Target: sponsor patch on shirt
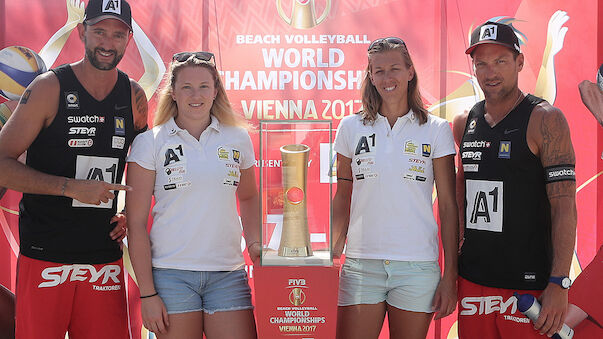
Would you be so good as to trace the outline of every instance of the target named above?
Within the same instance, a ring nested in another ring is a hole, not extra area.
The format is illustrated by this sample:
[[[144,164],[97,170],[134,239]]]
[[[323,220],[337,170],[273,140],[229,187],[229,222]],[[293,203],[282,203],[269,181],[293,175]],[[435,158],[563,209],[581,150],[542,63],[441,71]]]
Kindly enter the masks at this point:
[[[374,165],[375,163],[375,157],[371,157],[359,157],[355,159],[356,164],[360,166],[361,165]]]
[[[468,159],[476,161],[481,161],[482,153],[481,151],[466,151],[462,152],[462,159]]]
[[[125,119],[122,117],[116,117],[118,116],[114,117],[115,130],[115,134],[121,136],[125,136]]]
[[[374,179],[378,177],[378,174],[376,173],[369,173],[363,174],[365,173],[358,173],[360,174],[356,174],[355,177],[357,180],[370,179]]]
[[[491,142],[489,141],[479,140],[475,140],[473,141],[467,141],[463,142],[463,148],[489,148],[491,144]]]
[[[477,118],[473,118],[470,122],[468,126],[467,132],[465,133],[470,134],[474,134],[477,122]]]
[[[423,159],[410,157],[409,159],[408,157],[408,162],[411,163],[415,164],[424,165],[426,164],[426,161],[424,160]]]
[[[105,122],[105,118],[104,116],[94,115],[85,115],[81,116],[68,116],[67,118],[67,122],[68,124],[81,123],[93,123],[91,124],[99,123],[103,123]]]
[[[80,108],[79,101],[79,96],[77,91],[73,91],[69,92],[66,92],[65,94],[66,108],[69,109],[78,109]]]
[[[180,182],[184,180],[184,176],[180,175],[182,176],[172,176],[168,177],[168,184],[171,184]]]
[[[91,136],[89,137],[95,136],[96,132],[96,127],[70,127],[69,130],[69,135],[82,135]]]
[[[164,169],[165,173],[169,176],[172,175],[176,175],[185,174],[186,172],[186,167],[182,166],[172,166],[170,167],[165,167]]]
[[[88,148],[93,146],[93,140],[89,138],[87,139],[69,139],[68,144],[69,147],[76,148]]]
[[[225,161],[229,160],[230,156],[229,151],[225,148],[223,147],[219,147],[217,151],[218,159],[224,161]]]
[[[479,170],[479,164],[463,164],[463,168],[464,172],[478,172]]]
[[[173,183],[165,185],[164,186],[164,190],[168,190],[179,189],[191,186],[191,182],[180,182],[178,183]]]
[[[235,149],[233,149],[232,152],[232,154],[234,162],[239,163],[240,163],[240,151]]]
[[[421,182],[425,182],[427,178],[426,177],[422,175],[418,175],[414,173],[408,173],[403,176],[404,179],[409,180],[417,181]]]
[[[229,186],[238,186],[239,182],[240,181],[236,180],[230,178],[226,178],[223,180],[223,184]]]
[[[524,272],[524,281],[528,282],[532,282],[536,281],[536,273],[532,272]]]
[[[409,140],[405,142],[404,147],[404,153],[409,154],[416,154],[416,150],[418,149],[417,143],[416,145],[412,140]]]
[[[125,143],[125,137],[117,136],[113,136],[112,139],[112,148],[117,149],[124,149]]]
[[[431,145],[429,144],[422,144],[422,156],[425,157],[430,157],[431,153]]]
[[[500,141],[499,151],[498,154],[498,158],[509,159],[511,158],[511,141]]]

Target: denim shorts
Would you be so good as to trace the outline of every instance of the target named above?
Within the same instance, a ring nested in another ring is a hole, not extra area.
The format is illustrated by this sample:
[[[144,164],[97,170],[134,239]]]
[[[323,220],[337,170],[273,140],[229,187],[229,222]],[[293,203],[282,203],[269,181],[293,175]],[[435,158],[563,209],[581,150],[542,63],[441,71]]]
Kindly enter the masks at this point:
[[[233,271],[192,271],[176,269],[154,268],[152,270],[155,288],[166,307],[168,314],[172,314],[201,311],[211,314],[222,311],[231,311],[253,309],[251,301],[251,292],[248,284],[246,271],[242,269]]]
[[[435,293],[441,277],[440,269],[437,261],[402,261],[371,259],[358,259],[346,257],[341,273],[339,287],[338,306],[346,306],[364,304],[376,304],[384,301],[391,306],[408,311],[429,313],[434,312],[432,304]]]

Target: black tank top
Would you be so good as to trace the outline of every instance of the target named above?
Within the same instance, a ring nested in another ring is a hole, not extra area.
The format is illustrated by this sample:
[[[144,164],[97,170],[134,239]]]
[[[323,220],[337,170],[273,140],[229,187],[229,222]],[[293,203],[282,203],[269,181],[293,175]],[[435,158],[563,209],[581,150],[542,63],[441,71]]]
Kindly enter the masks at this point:
[[[60,94],[58,111],[52,123],[41,131],[27,151],[27,165],[44,173],[72,178],[102,180],[113,183],[121,183],[128,148],[135,136],[131,100],[131,88],[128,76],[119,70],[115,87],[104,100],[98,101],[87,92],[78,80],[69,65],[64,65],[52,70],[60,82]],[[110,238],[109,233],[115,225],[110,225],[110,219],[116,212],[117,204],[116,199],[100,206],[83,204],[67,197],[31,194],[23,194],[20,206],[19,226],[21,254],[35,259],[68,264],[79,263],[98,264],[111,262],[120,258],[122,254],[118,243]]]
[[[544,171],[539,158],[532,153],[528,146],[526,137],[528,123],[534,107],[544,100],[528,94],[518,106],[493,128],[485,121],[485,101],[477,103],[470,111],[460,147],[465,179],[465,239],[459,260],[459,275],[468,280],[488,287],[515,289],[540,290],[546,287],[550,273],[552,258],[550,205],[544,184]]]

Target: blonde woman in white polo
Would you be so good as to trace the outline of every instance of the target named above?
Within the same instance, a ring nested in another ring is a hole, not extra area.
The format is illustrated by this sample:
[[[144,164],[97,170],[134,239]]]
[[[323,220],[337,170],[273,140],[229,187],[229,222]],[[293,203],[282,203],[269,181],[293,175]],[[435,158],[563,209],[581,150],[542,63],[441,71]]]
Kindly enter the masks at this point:
[[[450,126],[446,120],[428,114],[423,105],[418,88],[417,75],[405,43],[400,38],[376,39],[368,48],[368,64],[362,88],[363,112],[342,119],[335,140],[335,150],[337,154],[337,191],[334,201],[334,255],[340,256],[347,238],[346,259],[340,277],[337,330],[337,339],[377,339],[387,313],[391,338],[425,338],[434,312],[441,318],[453,312],[456,305],[456,293],[458,234],[458,218],[455,198],[454,143]],[[433,214],[432,197],[434,180],[437,188],[442,239],[445,256],[445,270],[442,278],[438,262],[438,226]]]
[[[252,144],[244,124],[237,117],[232,110],[214,62],[214,55],[208,52],[182,52],[174,55],[170,68],[167,84],[160,96],[153,129],[138,136],[133,143],[129,157],[127,184],[133,188],[126,196],[130,256],[140,287],[143,324],[160,338],[209,338],[234,338],[253,339],[257,338],[250,292],[241,249],[241,222],[251,259],[259,257],[259,204],[253,165],[255,160]],[[152,211],[153,223],[149,237],[146,228],[152,195],[156,199]],[[237,197],[240,205],[240,223],[236,205]]]

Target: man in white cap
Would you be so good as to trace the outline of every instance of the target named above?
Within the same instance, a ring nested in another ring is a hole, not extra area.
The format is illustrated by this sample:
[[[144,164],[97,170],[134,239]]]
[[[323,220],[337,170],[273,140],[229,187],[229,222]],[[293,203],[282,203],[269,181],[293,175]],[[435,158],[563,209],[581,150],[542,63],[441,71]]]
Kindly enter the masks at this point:
[[[453,130],[459,150],[457,185],[457,198],[461,212],[464,238],[459,259],[459,338],[541,338],[540,333],[551,335],[561,329],[567,306],[570,268],[576,234],[575,173],[575,158],[568,125],[562,112],[542,99],[522,92],[518,87],[518,75],[525,63],[516,34],[511,26],[495,22],[485,22],[472,33],[470,46],[466,51],[472,58],[475,75],[486,99],[478,103],[469,112],[455,116]],[[539,298],[542,306],[539,319],[533,324],[518,311],[513,292],[530,293]]]
[[[147,102],[143,89],[124,73],[116,69],[132,36],[131,6],[124,0],[90,0],[86,8],[84,22],[78,25],[78,33],[85,46],[85,57],[80,61],[59,67],[37,77],[23,94],[17,108],[0,133],[0,186],[23,192],[19,215],[20,251],[17,273],[16,337],[21,338],[63,338],[67,331],[72,338],[129,338],[124,279],[121,248],[112,229],[117,221],[124,223],[124,216],[117,213],[116,193],[129,187],[120,185],[129,146],[136,135],[146,129]],[[15,159],[27,149],[27,158],[25,166]]]

